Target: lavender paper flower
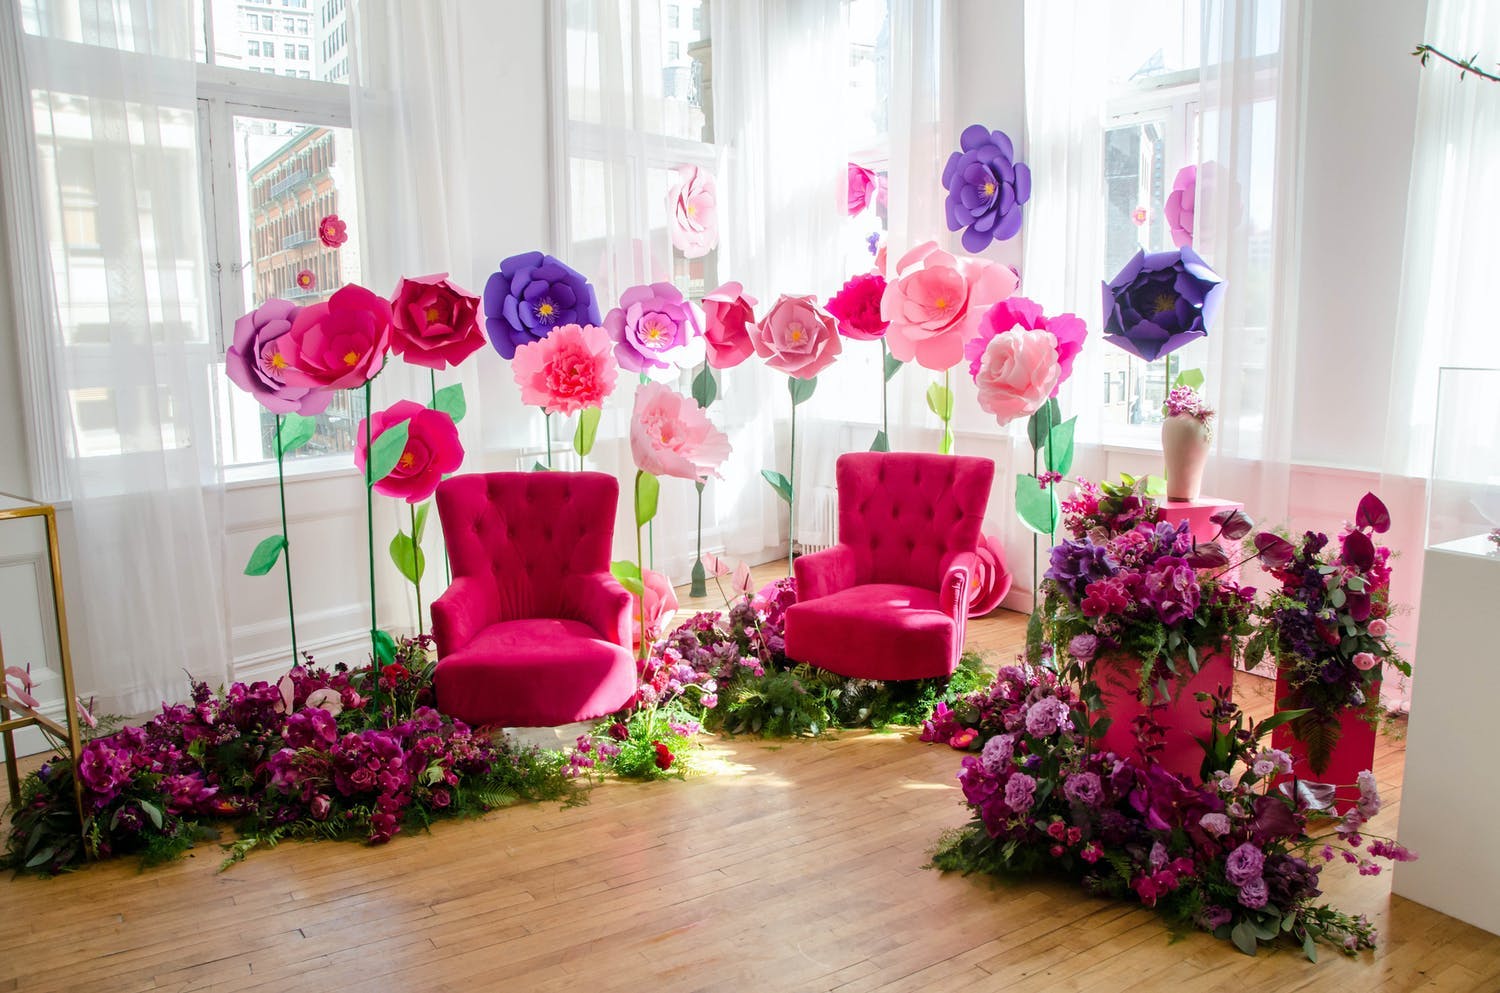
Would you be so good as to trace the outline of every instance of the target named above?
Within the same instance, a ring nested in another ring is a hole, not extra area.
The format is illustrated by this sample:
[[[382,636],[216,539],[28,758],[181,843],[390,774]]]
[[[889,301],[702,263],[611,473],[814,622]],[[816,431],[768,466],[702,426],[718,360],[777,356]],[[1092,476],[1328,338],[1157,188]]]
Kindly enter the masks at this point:
[[[960,138],[960,150],[951,154],[942,174],[942,182],[947,192],[945,204],[948,226],[951,231],[963,230],[962,243],[965,251],[979,253],[993,240],[1008,240],[1019,232],[1022,222],[1021,206],[1029,199],[1031,188],[1030,170],[1025,164],[1016,162],[1012,140],[1001,131],[992,131],[977,123],[965,129]]]
[[[1149,254],[1139,251],[1112,280],[1103,284],[1104,338],[1149,363],[1207,334],[1207,326],[1215,319],[1224,283],[1189,246],[1179,250]]]
[[[569,324],[597,325],[601,323],[600,311],[593,288],[581,274],[556,258],[538,251],[508,257],[487,282],[483,298],[486,331],[493,346],[503,359],[512,359],[518,347],[546,337],[556,327]]]

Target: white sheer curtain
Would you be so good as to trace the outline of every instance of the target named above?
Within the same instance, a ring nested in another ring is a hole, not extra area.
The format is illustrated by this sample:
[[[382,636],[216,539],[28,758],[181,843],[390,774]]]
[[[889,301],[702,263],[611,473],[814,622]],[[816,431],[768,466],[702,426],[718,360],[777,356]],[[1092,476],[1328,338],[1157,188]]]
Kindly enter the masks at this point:
[[[76,569],[67,590],[80,684],[106,712],[139,713],[186,694],[183,669],[215,683],[227,674],[219,484],[210,383],[219,348],[209,327],[200,210],[192,3],[179,0],[22,0],[19,27],[10,8],[0,20],[4,60],[24,65],[25,89],[5,92],[8,135],[23,114],[35,144],[29,150],[6,144],[7,211],[31,204],[35,213],[10,218],[18,233],[45,232],[51,298],[28,295],[19,302],[45,311],[23,314],[19,332],[39,430],[32,443],[55,457],[57,491],[44,496],[67,499]],[[36,171],[10,159],[17,154],[35,154]],[[37,262],[35,253],[18,253],[16,263]]]

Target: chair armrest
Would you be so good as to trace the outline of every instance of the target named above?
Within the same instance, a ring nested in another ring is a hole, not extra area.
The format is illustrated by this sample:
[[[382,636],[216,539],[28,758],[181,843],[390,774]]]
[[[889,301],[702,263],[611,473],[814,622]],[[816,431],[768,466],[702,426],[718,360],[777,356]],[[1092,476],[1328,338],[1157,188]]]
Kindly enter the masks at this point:
[[[945,613],[953,617],[967,616],[969,604],[969,593],[978,562],[975,552],[951,552],[945,557],[940,566],[939,608]]]
[[[563,610],[570,616],[594,628],[604,640],[629,649],[632,645],[633,628],[631,617],[633,597],[609,572],[594,573],[569,575],[564,580],[562,587]]]
[[[839,592],[857,584],[853,550],[847,546],[839,544],[821,551],[807,554],[794,559],[797,597],[798,601],[807,601]]]
[[[474,637],[494,620],[496,606],[494,592],[489,585],[476,577],[466,576],[455,579],[444,593],[431,604],[432,627],[439,657],[458,651],[470,643]]]

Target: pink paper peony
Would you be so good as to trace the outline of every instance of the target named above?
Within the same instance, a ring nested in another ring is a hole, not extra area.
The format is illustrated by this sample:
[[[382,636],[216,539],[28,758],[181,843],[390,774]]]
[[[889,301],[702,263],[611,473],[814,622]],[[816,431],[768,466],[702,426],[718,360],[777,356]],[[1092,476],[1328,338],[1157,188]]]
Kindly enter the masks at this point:
[[[226,353],[226,372],[231,381],[250,394],[266,409],[277,414],[295,413],[306,416],[313,416],[325,410],[332,397],[332,392],[321,388],[289,385],[283,377],[288,364],[279,349],[278,340],[289,332],[299,308],[284,300],[272,299],[235,321],[233,342]]]
[[[382,370],[389,341],[391,314],[388,302],[361,286],[349,284],[334,293],[328,300],[303,307],[293,318],[290,332],[278,338],[278,350],[284,362],[283,380],[290,385],[343,389],[361,386]]]
[[[716,183],[711,173],[696,166],[684,165],[677,168],[678,180],[668,192],[667,201],[673,245],[688,259],[704,257],[718,244],[716,194]]]
[[[604,326],[615,343],[615,354],[621,367],[632,372],[675,374],[677,369],[690,368],[702,361],[704,345],[700,323],[693,306],[673,284],[662,282],[632,287],[622,293],[619,305],[604,317]]]
[[[436,370],[457,366],[486,343],[478,319],[480,299],[448,281],[446,273],[402,279],[392,299],[392,350],[411,364]]]
[[[873,203],[884,205],[887,199],[888,191],[886,178],[874,171],[854,163],[848,162],[846,207],[848,216],[853,217],[861,213]]]
[[[915,361],[924,367],[936,371],[947,370],[962,359],[965,343],[978,332],[981,319],[990,307],[1013,294],[1019,284],[1016,273],[1004,265],[977,258],[957,259],[930,241],[907,252],[896,264],[896,278],[888,283],[881,305],[882,317],[891,323],[886,337],[891,353],[902,362]]]
[[[1037,330],[1016,330],[992,337],[980,359],[978,369],[974,376],[980,408],[995,415],[1001,425],[1036,411],[1054,391],[1060,377],[1056,340],[1050,332]]]
[[[1174,245],[1180,248],[1191,244],[1193,239],[1197,172],[1197,165],[1188,165],[1179,170],[1174,179],[1173,186],[1164,204],[1164,212]]]
[[[827,303],[827,311],[837,319],[839,332],[849,338],[857,340],[877,340],[885,335],[889,323],[881,317],[881,302],[887,283],[880,273],[873,272],[854,276]]]
[[[679,606],[675,591],[667,577],[658,572],[647,569],[642,574],[644,598],[632,595],[632,607],[633,643],[638,648],[641,643],[642,600],[644,600],[644,615],[647,640],[652,643],[666,634],[668,625]]]
[[[328,247],[337,248],[348,241],[347,224],[334,213],[321,218],[318,229],[321,242]]]
[[[742,362],[755,351],[749,333],[756,320],[753,311],[756,299],[745,294],[741,283],[730,281],[703,297],[702,304],[705,319],[704,330],[707,363],[717,369],[731,368]]]
[[[615,388],[619,367],[612,353],[612,343],[607,332],[601,327],[570,324],[555,329],[548,336],[517,348],[512,363],[512,370],[524,404],[541,407],[548,413],[572,414],[588,407],[599,407]]]
[[[646,383],[636,391],[630,436],[631,451],[638,469],[655,475],[697,480],[717,473],[719,466],[729,454],[730,446],[727,436],[710,423],[704,411],[692,399],[679,395],[660,383]]]
[[[1074,360],[1081,351],[1088,331],[1084,321],[1071,313],[1047,317],[1038,304],[1028,298],[1013,296],[991,308],[985,315],[978,335],[966,343],[963,355],[970,360],[969,375],[977,377],[983,355],[990,341],[997,336],[1016,330],[1042,330],[1052,334],[1056,342],[1059,377],[1051,395],[1056,396],[1057,389],[1071,374]]]
[[[772,306],[752,331],[752,341],[756,352],[769,367],[797,379],[808,379],[814,377],[833,362],[842,349],[835,319],[818,306],[814,296],[793,296],[783,294]]]
[[[380,494],[404,499],[411,504],[430,498],[444,474],[456,471],[462,463],[464,454],[455,424],[449,415],[408,400],[401,400],[374,414],[370,427],[372,445],[386,430],[407,421],[409,434],[406,445],[390,475],[373,483],[373,489]],[[363,471],[367,460],[365,423],[362,419],[356,430],[355,465]]]

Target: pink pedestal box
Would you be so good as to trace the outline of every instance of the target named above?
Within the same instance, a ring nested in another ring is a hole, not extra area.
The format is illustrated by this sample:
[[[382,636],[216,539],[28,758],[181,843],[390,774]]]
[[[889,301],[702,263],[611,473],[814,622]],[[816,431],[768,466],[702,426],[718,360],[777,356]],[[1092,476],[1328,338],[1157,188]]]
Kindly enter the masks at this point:
[[[1207,739],[1212,724],[1203,712],[1208,706],[1194,697],[1197,692],[1216,693],[1222,688],[1226,699],[1231,698],[1234,672],[1230,654],[1220,652],[1202,658],[1199,672],[1186,681],[1179,679],[1173,689],[1173,698],[1169,703],[1152,705],[1149,709],[1153,719],[1166,730],[1165,747],[1157,759],[1162,766],[1190,782],[1200,782],[1199,773],[1204,754],[1198,739]],[[1137,758],[1138,739],[1133,726],[1134,720],[1147,711],[1139,696],[1139,665],[1135,659],[1102,659],[1096,666],[1095,674],[1104,702],[1104,711],[1112,720],[1098,746],[1102,750]]]
[[[1298,779],[1338,786],[1336,795],[1338,808],[1342,811],[1358,800],[1359,792],[1355,785],[1358,772],[1372,769],[1377,735],[1376,728],[1366,721],[1358,711],[1347,711],[1340,715],[1340,735],[1322,771],[1314,770],[1309,763],[1306,746],[1295,738],[1289,724],[1272,730],[1272,746],[1289,752],[1293,758],[1293,775]],[[1285,702],[1292,692],[1283,675],[1278,672],[1276,686],[1277,709],[1290,709],[1290,704]],[[1370,692],[1378,699],[1381,685],[1376,680]]]
[[[1163,520],[1175,524],[1186,521],[1195,540],[1201,542],[1213,541],[1220,528],[1211,521],[1211,517],[1220,510],[1243,509],[1243,503],[1209,496],[1201,496],[1194,500],[1162,500],[1159,504]]]

